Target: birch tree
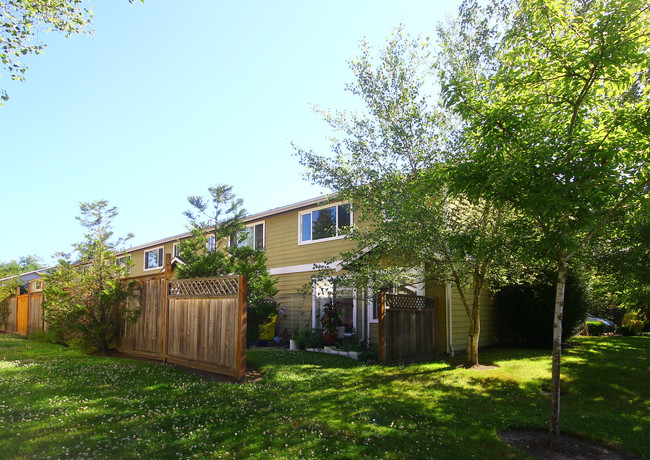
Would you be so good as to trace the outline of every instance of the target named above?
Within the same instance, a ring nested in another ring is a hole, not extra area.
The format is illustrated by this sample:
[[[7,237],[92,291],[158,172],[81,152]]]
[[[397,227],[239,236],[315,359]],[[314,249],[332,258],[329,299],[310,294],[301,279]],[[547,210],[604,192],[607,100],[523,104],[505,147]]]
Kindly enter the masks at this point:
[[[467,128],[462,137],[474,147],[466,157],[449,169],[453,189],[495,203],[509,203],[523,216],[520,229],[536,235],[534,246],[538,254],[554,263],[557,273],[554,321],[551,416],[549,425],[550,443],[560,431],[560,393],[561,323],[568,266],[575,257],[587,249],[602,229],[628,208],[647,198],[649,174],[647,165],[650,146],[650,104],[648,83],[650,64],[650,6],[646,1],[632,0],[595,1],[514,0],[507,2],[493,2],[483,9],[474,2],[465,2],[460,10],[460,29],[466,37],[488,37],[495,45],[494,55],[482,56],[488,64],[478,72],[468,72],[458,55],[459,42],[450,38],[444,44],[441,74],[445,104],[462,118]]]

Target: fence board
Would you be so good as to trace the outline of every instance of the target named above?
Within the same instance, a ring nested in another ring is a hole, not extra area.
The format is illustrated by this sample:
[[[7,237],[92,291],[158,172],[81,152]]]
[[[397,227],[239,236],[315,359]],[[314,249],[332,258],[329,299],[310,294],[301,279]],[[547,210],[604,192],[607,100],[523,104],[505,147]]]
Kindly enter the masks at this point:
[[[43,330],[43,312],[42,305],[43,295],[40,293],[31,293],[29,299],[28,327],[28,334],[30,334]]]
[[[188,280],[172,280],[168,282],[163,278],[152,280],[137,280],[139,292],[136,302],[141,308],[141,316],[137,323],[126,325],[120,350],[126,353],[158,358],[169,362],[219,373],[242,379],[245,374],[246,292],[246,277],[217,277]]]
[[[17,302],[17,297],[13,296],[6,299],[7,307],[6,328],[3,320],[0,326],[4,332],[9,333],[16,333],[16,324]]]
[[[16,330],[17,334],[23,335],[27,335],[28,331],[29,317],[29,294],[17,296],[16,324]]]
[[[236,376],[237,370],[237,358],[233,344],[233,339],[238,339],[238,329],[237,300],[232,298],[169,298],[169,327],[167,333],[167,361],[183,364],[198,364],[203,369],[208,369],[231,376]]]
[[[165,295],[166,283],[164,277],[151,279],[137,280],[135,290],[136,296],[128,301],[128,308],[140,307],[140,316],[137,322],[125,324],[122,338],[119,350],[123,352],[138,355],[161,358],[163,354],[162,340],[163,334],[163,320],[165,312]]]

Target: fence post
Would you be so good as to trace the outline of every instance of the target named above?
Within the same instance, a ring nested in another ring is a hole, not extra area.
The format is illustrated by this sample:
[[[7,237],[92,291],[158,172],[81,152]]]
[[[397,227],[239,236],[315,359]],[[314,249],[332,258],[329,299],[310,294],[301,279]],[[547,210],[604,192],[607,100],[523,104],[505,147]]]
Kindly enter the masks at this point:
[[[171,270],[171,259],[172,261],[171,253],[165,253],[164,283],[163,281],[164,293],[163,299],[164,305],[163,326],[162,337],[162,345],[161,349],[162,357],[162,362],[166,364],[167,358],[167,324],[169,312],[169,299],[168,295],[169,291],[168,281],[170,280],[172,275]]]
[[[237,369],[237,378],[240,382],[244,379],[246,371],[246,352],[247,320],[247,293],[248,289],[247,284],[247,276],[243,275],[239,275],[238,322],[238,327],[239,331],[238,336],[238,349],[237,358],[238,362]]]
[[[379,327],[379,338],[378,342],[379,350],[379,358],[382,363],[386,364],[385,333],[385,318],[386,314],[385,310],[386,294],[387,293],[381,292],[379,298],[379,309],[378,313]]]

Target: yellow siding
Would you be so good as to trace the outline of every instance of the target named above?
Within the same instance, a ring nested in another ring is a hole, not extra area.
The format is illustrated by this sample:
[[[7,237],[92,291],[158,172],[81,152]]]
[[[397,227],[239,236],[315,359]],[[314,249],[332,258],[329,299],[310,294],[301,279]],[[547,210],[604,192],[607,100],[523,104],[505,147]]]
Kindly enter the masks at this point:
[[[311,328],[311,314],[312,298],[311,293],[306,293],[301,292],[304,285],[311,283],[311,273],[297,273],[293,274],[287,274],[277,277],[279,281],[276,286],[279,292],[274,299],[280,304],[279,308],[284,309],[285,314],[280,316],[279,320],[278,329],[280,333],[285,329],[291,334],[295,328]]]
[[[344,238],[300,244],[299,227],[300,212],[316,208],[315,204],[264,216],[255,221],[246,221],[248,226],[263,222],[265,226],[265,247],[267,258],[267,266],[278,280],[277,287],[279,291],[275,298],[282,310],[278,325],[279,334],[285,329],[291,334],[298,327],[312,328],[312,309],[311,280],[317,273],[313,266],[333,259],[340,260],[340,253],[356,248],[358,243]],[[453,288],[451,297],[453,309],[452,324],[453,346],[455,351],[466,350],[469,322],[457,290]],[[481,346],[491,345],[497,342],[498,324],[490,293],[486,291],[481,296]],[[447,313],[446,290],[444,286],[426,285],[426,296],[438,298],[438,345],[441,352],[447,351],[447,332],[448,322]],[[144,251],[164,246],[164,254],[172,254],[175,241],[170,241],[162,244],[152,244],[146,248],[130,252],[133,263],[131,277],[159,273],[164,267],[144,271]],[[363,321],[367,321],[367,309],[362,300],[362,292],[357,292],[357,330],[360,336],[364,328]],[[378,323],[370,323],[369,328],[370,342],[376,345],[378,336]]]
[[[164,269],[164,256],[162,266],[154,269],[144,271],[144,254],[145,252],[162,246],[164,254],[171,254],[173,250],[173,246],[175,242],[167,242],[169,243],[153,245],[149,247],[131,252],[127,250],[127,253],[131,256],[132,264],[130,276],[137,276],[161,273]]]
[[[299,244],[299,212],[310,207],[299,210],[295,210],[272,216],[266,218],[266,242],[267,264],[269,268],[285,267],[325,262],[333,257],[339,258],[340,253],[356,247],[356,243],[347,239],[343,238],[326,241],[318,241],[306,244]]]
[[[467,342],[469,331],[469,321],[458,290],[454,287],[452,290],[452,336],[454,351],[458,352],[467,349]],[[481,326],[479,346],[486,346],[495,344],[497,340],[497,331],[498,327],[495,310],[489,291],[482,291],[480,298],[480,320]],[[474,296],[470,294],[466,297],[470,307]],[[445,304],[440,305],[443,309]]]

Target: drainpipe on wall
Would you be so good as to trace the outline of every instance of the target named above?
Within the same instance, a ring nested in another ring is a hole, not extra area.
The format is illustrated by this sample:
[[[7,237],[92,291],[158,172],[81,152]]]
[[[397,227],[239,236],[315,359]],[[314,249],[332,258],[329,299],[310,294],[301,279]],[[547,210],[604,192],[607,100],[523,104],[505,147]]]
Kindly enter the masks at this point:
[[[447,321],[447,351],[451,357],[454,357],[453,337],[452,333],[453,327],[452,299],[452,288],[451,283],[446,283],[446,295]]]
[[[366,290],[363,288],[361,296],[361,316],[362,316],[361,320],[362,322],[360,342],[364,342],[366,333],[366,311],[367,307],[366,296]],[[355,297],[359,296],[358,295],[358,290],[355,290],[356,294]],[[357,300],[358,303],[358,297]]]

